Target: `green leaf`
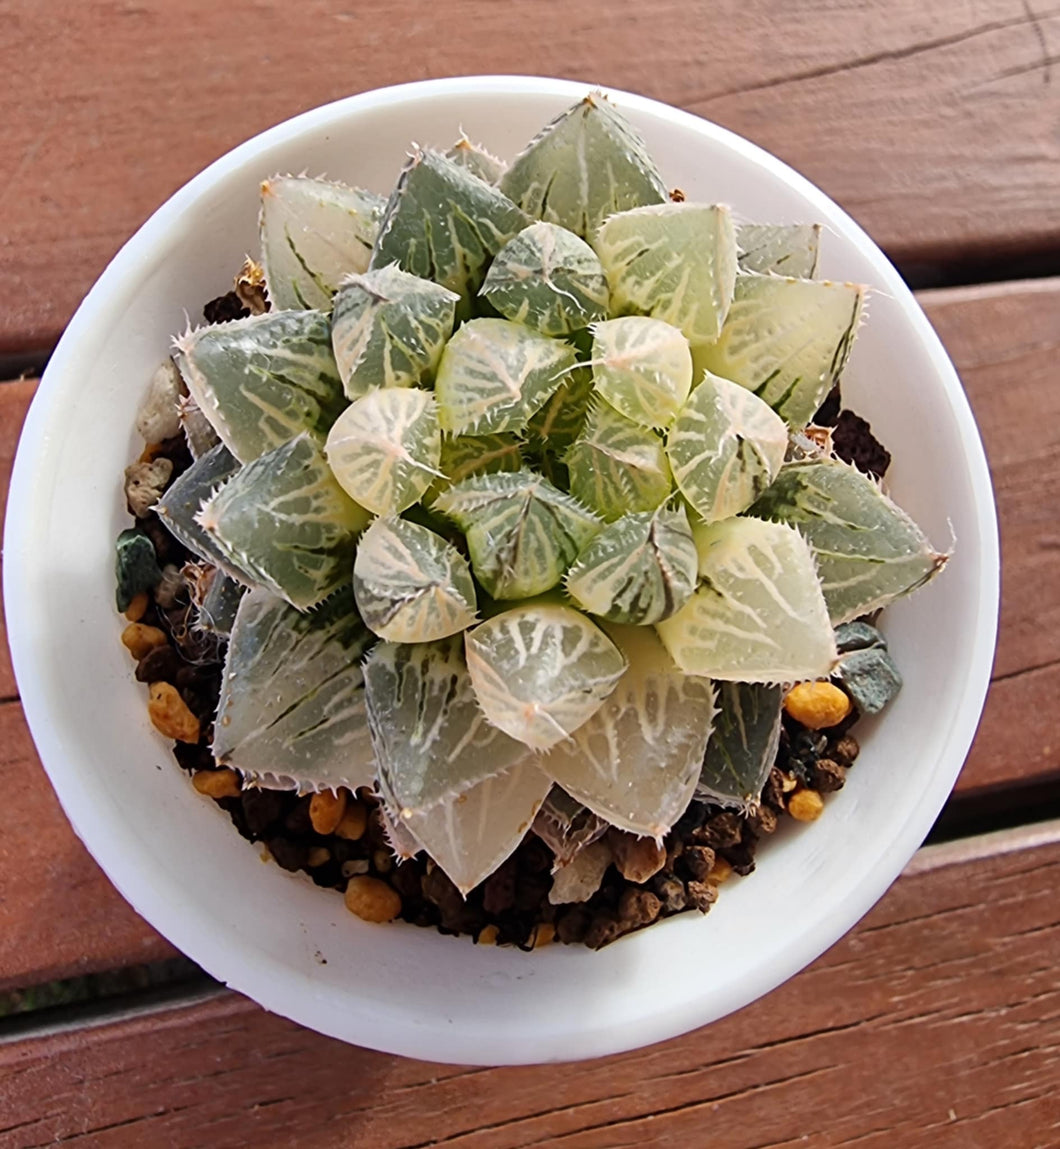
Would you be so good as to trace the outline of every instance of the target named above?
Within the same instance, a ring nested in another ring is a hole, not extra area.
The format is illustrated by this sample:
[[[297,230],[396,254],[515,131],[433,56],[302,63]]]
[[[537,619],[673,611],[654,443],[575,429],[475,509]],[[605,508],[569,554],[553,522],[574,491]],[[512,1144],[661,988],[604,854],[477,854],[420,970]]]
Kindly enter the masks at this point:
[[[795,429],[806,425],[837,381],[845,365],[861,318],[865,289],[852,284],[784,278],[772,275],[742,274],[737,277],[734,301],[717,342],[697,353],[697,364],[756,393]]]
[[[688,399],[672,426],[667,439],[667,455],[677,487],[697,513],[708,523],[743,512],[770,485],[782,466],[788,443],[788,428],[770,407],[751,392],[730,381],[707,373]]]
[[[511,768],[526,756],[526,747],[490,725],[480,711],[464,657],[462,637],[455,635],[437,642],[409,643],[380,642],[364,662],[365,699],[382,792],[397,820],[403,821],[412,813],[427,813],[442,803],[450,803],[484,780]]]
[[[754,519],[736,518],[694,528],[701,585],[682,610],[655,627],[677,666],[687,673],[731,681],[777,683],[828,677],[837,658],[834,636],[808,544],[790,527]]]
[[[462,297],[456,313],[463,320],[471,314],[472,301],[480,289],[489,263],[508,240],[532,221],[500,191],[442,154],[429,149],[416,149],[407,163],[388,202],[369,266],[376,269],[396,262],[403,270],[446,287]]]
[[[473,476],[501,472],[515,472],[523,469],[522,443],[513,433],[496,433],[482,436],[442,437],[439,468],[443,476],[436,479],[423,499],[425,503],[432,504],[439,494],[453,485]]]
[[[603,401],[590,406],[587,420],[579,437],[566,454],[571,493],[609,522],[631,512],[654,510],[669,498],[674,487],[663,440],[658,433],[632,421]]]
[[[385,204],[382,196],[328,180],[310,179],[306,176],[275,176],[261,184],[261,255],[273,311],[291,308],[327,308],[343,276],[366,270]]]
[[[713,688],[708,680],[684,674],[677,669],[650,628],[610,626],[608,633],[623,653],[628,667],[607,699],[589,719],[539,761],[540,768],[589,809],[619,828],[660,839],[685,811],[696,786],[714,715]]]
[[[332,345],[347,396],[354,400],[377,387],[412,387],[433,374],[445,344],[452,333],[459,296],[443,287],[404,272],[394,264],[345,279],[334,301],[332,316]]]
[[[551,782],[538,768],[534,755],[523,747],[524,757],[506,770],[467,789],[455,801],[441,802],[427,811],[408,811],[401,820],[401,826],[421,844],[464,896],[499,867],[517,848],[525,836],[551,786]]]
[[[464,530],[475,575],[494,599],[525,598],[555,587],[587,541],[601,528],[600,519],[533,471],[525,470],[514,473],[498,473],[474,476],[447,489],[432,506],[452,519]]]
[[[350,405],[331,430],[326,443],[327,460],[338,482],[350,496],[373,513],[382,515],[398,513],[416,503],[439,474],[441,441],[436,403],[431,395],[421,390],[397,388],[371,391]]]
[[[735,232],[728,207],[684,202],[657,204],[608,217],[591,241],[606,271],[612,295],[612,310],[653,316],[680,329],[693,346],[717,339],[733,299],[737,262]]]
[[[462,136],[446,153],[446,157],[489,184],[496,185],[506,169],[506,164],[480,144],[474,143],[466,135]]]
[[[811,279],[816,275],[821,224],[772,225],[768,224],[744,224],[737,227],[736,234],[740,270],[748,272],[771,273],[796,278]]]
[[[258,782],[274,786],[317,790],[370,785],[374,770],[366,717],[361,658],[374,640],[355,610],[352,592],[346,588],[305,614],[264,589],[251,590],[240,601],[229,642],[215,726],[213,752],[220,763],[238,768]]]
[[[695,588],[697,576],[697,552],[684,508],[670,509],[663,507],[654,512],[628,514],[606,527],[587,544],[566,576],[566,590],[576,604],[588,612],[615,622],[637,625],[652,624],[670,616],[685,604]]]
[[[466,559],[449,543],[425,527],[391,516],[376,519],[359,539],[353,570],[353,584],[358,609],[367,626],[383,639],[393,642],[414,643],[430,642],[458,633],[473,623],[476,616],[475,589]]]
[[[652,428],[665,428],[670,424],[687,398],[691,389],[693,365],[688,342],[679,330],[660,320],[632,316],[604,321],[593,326],[592,362],[595,391],[615,409],[638,424]]]
[[[307,431],[321,442],[347,402],[332,352],[329,316],[319,311],[277,311],[188,331],[176,341],[175,360],[192,397],[230,451],[244,464]]]
[[[559,387],[567,371],[575,366],[576,352],[568,344],[546,337],[505,319],[481,318],[465,323],[445,346],[435,382],[441,428],[454,435],[480,435],[492,432],[523,430],[531,417]]]
[[[609,638],[585,616],[568,607],[543,603],[523,605],[492,617],[464,635],[467,663],[478,702],[488,721],[512,737],[536,750],[546,750],[568,737],[600,708],[626,669],[626,659]]]
[[[204,503],[230,478],[240,469],[240,464],[223,444],[218,444],[198,458],[170,485],[154,508],[160,520],[175,538],[202,560],[217,567],[244,583],[253,581],[229,559],[205,529],[196,520]]]
[[[481,293],[502,316],[550,337],[566,335],[606,316],[608,301],[608,285],[602,266],[592,248],[572,232],[551,223],[538,222],[520,232],[501,249],[489,270]]]
[[[697,796],[719,804],[747,809],[757,802],[776,758],[781,732],[783,688],[778,686],[737,682],[721,682],[717,697],[718,710],[696,791]]]
[[[511,164],[500,180],[501,190],[531,215],[566,228],[583,238],[590,237],[603,220],[614,213],[645,204],[663,202],[667,191],[640,135],[602,94],[594,92],[549,123]]]
[[[936,551],[914,521],[888,498],[873,479],[837,459],[804,460],[784,466],[775,482],[751,508],[750,514],[795,526],[813,547],[824,595],[834,625],[876,610],[925,584],[942,570],[949,556]]]
[[[310,609],[350,580],[356,536],[367,524],[369,513],[346,496],[332,474],[317,443],[309,435],[303,435],[247,464],[204,504],[196,519],[232,567],[246,572],[252,582],[271,589],[299,609]]]

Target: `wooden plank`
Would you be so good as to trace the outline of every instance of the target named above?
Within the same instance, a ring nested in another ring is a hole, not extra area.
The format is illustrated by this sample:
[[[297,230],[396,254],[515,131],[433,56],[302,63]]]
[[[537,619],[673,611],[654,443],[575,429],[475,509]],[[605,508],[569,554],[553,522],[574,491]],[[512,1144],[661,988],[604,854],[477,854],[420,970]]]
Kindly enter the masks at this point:
[[[0,991],[173,957],[177,952],[127,905],[74,835],[38,759],[17,702],[0,705],[0,787],[5,797],[0,806]]]
[[[257,0],[252,9],[200,0],[174,5],[158,0],[118,5],[106,0],[69,5],[30,0],[7,0],[0,48],[0,149],[7,158],[0,247],[0,351],[49,346],[108,259],[153,209],[203,166],[238,142],[292,114],[357,91],[412,79],[482,71],[559,75],[635,90],[694,111],[750,137],[803,171],[852,212],[892,257],[916,261],[1020,251],[1060,244],[1060,154],[1054,145],[1060,86],[1052,82],[1060,41],[1060,10],[1039,0],[895,0],[887,5],[733,0],[655,0],[649,5],[589,0],[577,5],[541,0],[532,5],[469,0],[395,8],[378,0],[343,6],[320,0],[299,4],[296,35],[283,0]],[[47,45],[48,67],[40,67],[41,45]]]
[[[925,294],[924,301],[965,379],[991,458],[1001,515],[1005,573],[997,675],[977,739],[957,786],[957,794],[1055,776],[1060,770],[1060,742],[1053,717],[1060,692],[1060,582],[1055,573],[1056,528],[1037,492],[1060,485],[1060,394],[1052,379],[1059,335],[1054,319],[1060,304],[1060,280]],[[124,904],[72,834],[38,763],[17,704],[0,705],[0,773],[7,782],[8,800],[0,806],[0,987],[21,985],[165,957],[173,951]],[[0,501],[6,492],[7,466],[33,386],[29,382],[0,384]],[[0,695],[14,692],[5,643],[0,646]]]
[[[452,1149],[502,1149],[543,1144],[571,1149],[656,1145],[710,1145],[712,1149],[777,1149],[803,1144],[887,1149],[894,1145],[1044,1147],[1060,1141],[1060,987],[1054,969],[1060,950],[1060,825],[1042,845],[996,852],[924,868],[903,878],[857,930],[787,985],[735,1016],[663,1045],[577,1066],[459,1069],[387,1057],[324,1039],[230,996],[149,1018],[0,1047],[0,1142],[22,1149],[71,1138],[106,1149],[143,1145],[187,1146],[310,1145],[320,1149],[395,1149],[444,1144]]]

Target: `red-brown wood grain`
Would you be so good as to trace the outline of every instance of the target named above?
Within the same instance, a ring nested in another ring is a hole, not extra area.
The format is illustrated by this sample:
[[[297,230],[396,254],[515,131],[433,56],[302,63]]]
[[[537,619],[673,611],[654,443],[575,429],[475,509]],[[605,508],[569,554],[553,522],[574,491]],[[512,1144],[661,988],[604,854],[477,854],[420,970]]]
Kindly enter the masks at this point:
[[[556,75],[638,91],[691,110],[748,136],[800,169],[855,215],[887,252],[904,260],[953,259],[1060,246],[1060,158],[1055,131],[1060,110],[1060,10],[1043,0],[897,0],[875,5],[844,0],[655,0],[650,6],[629,0],[537,0],[532,4],[487,0],[413,1],[399,7],[376,0],[249,0],[239,5],[200,0],[83,0],[6,0],[0,7],[0,144],[4,173],[0,197],[0,350],[48,348],[107,260],[153,210],[202,167],[247,137],[300,111],[372,87],[429,77],[487,72]]]
[[[342,1045],[270,1015],[234,996],[92,1029],[0,1045],[0,1144],[26,1149],[71,1141],[104,1149],[151,1145],[171,1149],[302,1146],[318,1149],[507,1149],[546,1145],[569,1149],[622,1149],[634,1146],[708,1146],[712,1149],[778,1149],[856,1146],[860,1149],[1046,1149],[1060,1144],[1060,980],[1055,972],[1060,951],[1060,825],[1054,824],[1021,849],[1021,832],[998,835],[968,847],[933,847],[852,933],[787,985],[737,1015],[669,1043],[581,1065],[491,1069],[454,1068],[393,1058]]]

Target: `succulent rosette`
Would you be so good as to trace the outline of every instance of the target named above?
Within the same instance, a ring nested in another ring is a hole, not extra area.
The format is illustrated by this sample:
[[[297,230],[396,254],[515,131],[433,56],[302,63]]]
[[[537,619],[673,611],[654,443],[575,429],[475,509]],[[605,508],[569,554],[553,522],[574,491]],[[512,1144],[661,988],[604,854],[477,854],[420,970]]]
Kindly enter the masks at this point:
[[[642,138],[606,98],[594,93],[554,120],[507,166],[465,138],[447,152],[416,147],[389,198],[316,178],[279,176],[262,185],[261,244],[270,311],[186,333],[176,341],[185,427],[195,461],[156,505],[161,520],[216,576],[199,612],[229,641],[213,753],[260,785],[319,790],[373,786],[403,853],[426,850],[465,894],[514,851],[536,817],[563,846],[556,865],[569,864],[609,826],[662,841],[696,794],[744,810],[757,803],[779,740],[785,687],[833,677],[880,709],[873,685],[880,644],[844,627],[929,581],[946,561],[874,480],[831,455],[826,435],[802,434],[841,375],[863,315],[865,288],[816,278],[819,227],[737,223],[728,206],[671,199]],[[125,562],[131,588],[139,560],[130,541]]]

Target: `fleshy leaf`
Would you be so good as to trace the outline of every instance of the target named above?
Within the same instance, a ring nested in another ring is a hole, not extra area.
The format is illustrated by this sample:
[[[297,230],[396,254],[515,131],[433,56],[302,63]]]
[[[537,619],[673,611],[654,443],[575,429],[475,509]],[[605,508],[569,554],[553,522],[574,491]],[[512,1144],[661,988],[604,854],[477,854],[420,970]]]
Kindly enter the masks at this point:
[[[395,388],[374,390],[356,400],[337,420],[328,437],[326,447],[327,460],[338,482],[349,496],[372,512],[381,515],[397,513],[416,503],[439,474],[441,438],[435,401],[429,393],[416,389]]]
[[[403,270],[446,287],[462,297],[457,309],[458,318],[465,319],[471,314],[471,304],[481,287],[489,263],[506,242],[532,221],[500,191],[439,152],[428,149],[416,149],[407,163],[388,202],[370,264],[375,269],[396,262]]]
[[[346,495],[335,479],[317,443],[305,434],[243,466],[203,507],[196,519],[235,570],[244,570],[254,583],[270,588],[300,610],[313,607],[350,579],[356,536],[368,523],[368,513]]]
[[[776,274],[801,279],[811,279],[816,275],[821,226],[817,224],[772,225],[768,224],[743,224],[736,228],[736,241],[739,254],[739,266],[742,271]]]
[[[473,143],[466,135],[462,136],[446,153],[446,157],[489,184],[497,184],[506,169],[506,164],[480,144]]]
[[[575,365],[577,355],[572,347],[505,319],[483,318],[465,323],[445,346],[434,383],[441,427],[446,433],[458,435],[480,435],[491,432],[523,430],[530,418],[559,387],[565,373]]]
[[[837,658],[834,636],[808,543],[793,528],[749,518],[735,518],[694,528],[701,585],[681,611],[657,625],[657,632],[676,663],[685,673],[732,681],[774,683],[828,677]]]
[[[606,316],[609,295],[607,281],[598,257],[585,241],[566,229],[547,222],[538,222],[523,230],[504,246],[493,261],[480,294],[503,316],[550,337],[566,335]]]
[[[262,254],[269,297],[274,310],[328,308],[332,296],[344,275],[366,271],[385,205],[384,199],[376,194],[339,183],[306,177],[278,176],[262,183],[260,223]]]
[[[603,95],[594,92],[549,123],[511,164],[500,180],[501,190],[531,215],[566,228],[583,238],[589,238],[603,220],[614,213],[645,204],[664,202],[667,191],[640,135]]]
[[[551,850],[555,859],[553,870],[565,866],[586,847],[596,841],[606,833],[608,826],[606,821],[590,811],[584,804],[568,795],[561,787],[553,785],[533,823],[533,831]]]
[[[576,604],[588,612],[615,622],[637,625],[652,624],[670,616],[685,604],[695,588],[697,576],[697,552],[684,508],[670,509],[663,507],[654,512],[629,514],[606,527],[587,544],[566,576],[566,590]]]
[[[530,419],[526,429],[528,439],[540,445],[546,445],[554,453],[562,455],[583,431],[588,413],[593,387],[592,371],[587,367],[577,366],[567,374],[559,387]]]
[[[390,642],[421,643],[439,640],[466,629],[476,618],[475,590],[467,561],[450,543],[425,527],[391,516],[376,519],[359,539],[353,570],[353,584],[358,609],[366,625],[378,636]]]
[[[464,896],[491,874],[513,853],[525,836],[551,786],[550,780],[538,769],[535,758],[523,747],[524,757],[506,770],[471,787],[452,802],[443,802],[428,811],[408,813],[401,823],[419,841]]]
[[[747,809],[757,802],[776,758],[781,732],[783,688],[778,686],[737,682],[721,682],[717,697],[718,711],[696,789],[697,796],[719,804]]]
[[[672,478],[663,440],[659,434],[630,420],[606,403],[598,402],[591,406],[582,433],[566,454],[571,494],[610,522],[629,512],[654,510],[670,497],[673,487]]]
[[[226,638],[230,637],[240,603],[247,589],[245,585],[227,575],[223,570],[215,569],[195,617],[195,626],[200,630]]]
[[[555,586],[590,538],[601,528],[599,519],[575,500],[532,471],[511,472],[472,476],[442,493],[432,507],[451,518],[464,530],[475,576],[494,599],[524,598],[539,594]]]
[[[303,614],[266,590],[250,590],[240,602],[229,643],[215,726],[213,751],[218,761],[244,771],[257,781],[274,786],[317,790],[370,785],[374,770],[366,716],[361,658],[374,639],[357,615],[351,590],[347,587],[313,610]]]
[[[441,492],[471,476],[503,472],[515,472],[523,469],[522,443],[513,433],[495,433],[491,435],[442,437],[439,468],[443,476],[435,480],[423,501],[431,503]]]
[[[847,360],[862,313],[864,288],[852,284],[804,280],[746,273],[737,277],[734,300],[718,341],[698,352],[696,361],[706,369],[746,387],[768,403],[791,427],[805,427],[839,378]]]
[[[354,400],[377,387],[412,387],[433,373],[453,327],[458,294],[391,265],[345,279],[335,297],[332,314],[332,346],[347,396]]]
[[[543,603],[523,605],[488,619],[464,636],[467,663],[478,702],[490,723],[535,750],[546,750],[565,739],[600,708],[626,669],[626,659],[612,641],[585,616],[568,607]]]
[[[603,705],[565,741],[554,747],[538,764],[569,793],[611,824],[636,834],[661,838],[687,808],[699,776],[714,714],[713,689],[709,681],[682,673],[676,668],[654,632],[650,628],[610,626],[607,630],[627,659],[628,667]]]
[[[834,459],[806,460],[783,466],[776,481],[749,510],[754,515],[796,527],[813,548],[828,610],[835,625],[881,608],[897,598],[922,586],[942,570],[949,556],[936,552],[918,526],[884,494],[876,482],[853,467]]]
[[[170,486],[154,508],[159,518],[174,537],[201,559],[219,568],[244,583],[251,581],[248,575],[237,567],[216,543],[208,531],[199,525],[197,517],[204,503],[240,469],[240,464],[223,444],[218,444],[197,458]]]
[[[277,311],[193,330],[176,340],[175,359],[193,399],[235,457],[246,463],[307,431],[321,441],[347,403],[332,352],[329,317],[321,311]]]
[[[736,240],[730,210],[723,206],[684,202],[660,204],[610,216],[591,240],[606,271],[611,292],[613,310],[649,315],[679,328],[693,346],[717,339],[731,304],[737,270]]]
[[[435,808],[440,803],[451,804],[469,789],[524,759],[527,748],[488,723],[479,708],[463,653],[463,639],[457,635],[437,642],[417,644],[379,643],[364,664],[367,712],[378,770],[380,788],[396,819]]]
[[[707,522],[728,518],[747,509],[775,478],[783,464],[788,442],[788,430],[782,419],[763,401],[740,385],[707,373],[688,399],[671,428],[667,440],[667,455],[676,485],[694,509]]]
[[[638,424],[652,428],[665,428],[670,424],[687,398],[691,389],[693,366],[688,341],[678,329],[660,320],[634,316],[598,322],[593,328],[592,360],[595,391],[615,409]]]

